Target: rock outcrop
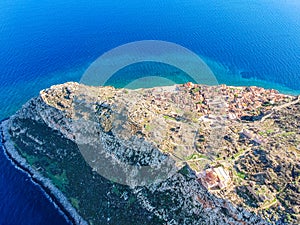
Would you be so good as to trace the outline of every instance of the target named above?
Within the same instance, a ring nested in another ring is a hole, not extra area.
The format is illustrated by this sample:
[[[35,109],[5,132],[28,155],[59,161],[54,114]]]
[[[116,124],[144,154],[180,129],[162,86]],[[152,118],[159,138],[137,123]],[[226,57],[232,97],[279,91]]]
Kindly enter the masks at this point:
[[[52,192],[63,202],[62,207],[69,208],[70,216],[75,218],[73,223],[106,224],[254,224],[297,223],[299,216],[299,125],[300,107],[296,97],[279,94],[278,92],[254,87],[248,88],[237,88],[222,86],[213,87],[192,84],[136,90],[116,89],[112,87],[90,87],[75,83],[66,83],[41,91],[40,96],[32,99],[17,113],[2,124],[4,144],[8,153],[18,153],[9,155],[22,165],[26,164],[46,188],[47,182],[53,184]],[[210,168],[226,168],[230,182],[225,182],[227,186],[211,190],[204,186],[197,175]]]

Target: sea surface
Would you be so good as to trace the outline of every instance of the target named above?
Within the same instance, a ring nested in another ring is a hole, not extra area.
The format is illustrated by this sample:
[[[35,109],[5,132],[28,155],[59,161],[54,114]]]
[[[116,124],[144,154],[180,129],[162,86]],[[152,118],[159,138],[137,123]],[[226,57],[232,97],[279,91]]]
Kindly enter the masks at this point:
[[[66,0],[62,1],[54,0],[0,0],[0,119],[10,116],[30,98],[38,95],[39,91],[52,85],[69,81],[79,81],[84,72],[94,60],[111,49],[129,42],[144,40],[161,40],[175,43],[187,48],[199,55],[210,67],[220,83],[231,85],[255,85],[277,89],[283,93],[300,94],[300,0],[253,0],[249,1],[239,0],[214,1],[208,0],[130,0],[126,1],[114,0]],[[68,224],[37,186],[31,183],[27,176],[14,168],[0,151],[0,224]],[[185,82],[189,80],[176,69],[157,63],[130,66],[121,71],[108,83],[121,88],[137,77],[154,75],[167,78],[176,73],[176,82]],[[151,80],[150,86],[156,85],[155,81]]]

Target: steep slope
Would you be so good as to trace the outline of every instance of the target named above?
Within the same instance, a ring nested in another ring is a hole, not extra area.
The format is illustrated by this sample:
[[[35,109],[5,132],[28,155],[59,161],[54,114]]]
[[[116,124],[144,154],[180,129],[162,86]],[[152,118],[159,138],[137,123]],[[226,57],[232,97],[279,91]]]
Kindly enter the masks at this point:
[[[24,158],[32,171],[37,179],[48,178],[54,186],[59,191],[52,193],[58,200],[71,203],[65,210],[70,213],[74,223],[105,224],[258,224],[294,222],[298,219],[299,209],[299,123],[291,121],[299,121],[299,104],[295,97],[282,95],[275,91],[256,88],[235,88],[223,86],[213,87],[190,84],[169,87],[135,90],[115,89],[111,87],[90,87],[74,83],[66,83],[41,91],[40,96],[31,100],[16,114],[2,124],[3,138],[8,154],[20,162],[16,154]],[[229,173],[229,181],[224,188],[207,188],[205,181],[206,177],[199,179],[210,168],[221,168]],[[65,200],[56,193],[64,194]]]

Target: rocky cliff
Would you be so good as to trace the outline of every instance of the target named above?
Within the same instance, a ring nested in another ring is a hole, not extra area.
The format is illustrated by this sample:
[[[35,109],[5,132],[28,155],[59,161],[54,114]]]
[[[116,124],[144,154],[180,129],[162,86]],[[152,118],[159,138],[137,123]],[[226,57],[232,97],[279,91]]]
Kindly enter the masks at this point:
[[[190,84],[135,90],[117,89],[110,87],[90,87],[75,83],[66,83],[41,91],[40,96],[30,100],[22,109],[2,124],[3,142],[10,157],[27,166],[38,180],[47,179],[40,183],[46,187],[49,181],[48,190],[60,203],[74,223],[81,224],[238,224],[297,224],[299,220],[299,154],[300,138],[299,127],[300,107],[298,98],[281,94],[275,91],[254,87],[233,88],[222,85],[215,87]]]

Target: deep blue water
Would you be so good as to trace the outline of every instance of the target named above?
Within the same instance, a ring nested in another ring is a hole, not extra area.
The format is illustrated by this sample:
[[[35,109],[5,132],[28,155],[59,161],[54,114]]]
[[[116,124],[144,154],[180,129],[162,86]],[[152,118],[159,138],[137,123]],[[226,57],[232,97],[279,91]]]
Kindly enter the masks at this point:
[[[270,88],[275,88],[287,93],[300,94],[300,2],[296,0],[253,0],[249,1],[237,0],[218,1],[204,0],[149,0],[145,1],[135,0],[122,1],[102,0],[67,0],[63,1],[51,0],[0,0],[0,119],[12,114],[28,99],[38,94],[39,90],[54,84],[70,81],[78,81],[85,70],[98,56],[115,47],[129,42],[143,40],[162,40],[177,43],[193,51],[203,58],[211,67],[219,82],[234,85],[258,85]],[[1,154],[0,161],[1,166],[0,195],[0,224],[37,224],[36,221],[44,221],[43,224],[53,224],[49,218],[54,218],[63,223],[55,208],[49,204],[35,186],[30,184],[26,177],[13,169]],[[151,67],[149,72],[156,73],[157,68]],[[123,79],[131,74],[123,73]],[[27,197],[33,195],[33,199]]]
[[[53,205],[42,192],[39,187],[33,184],[28,176],[14,167],[6,158],[2,150],[1,143],[0,146],[0,209],[0,225],[22,225],[61,224],[67,224],[65,217],[56,210]]]

